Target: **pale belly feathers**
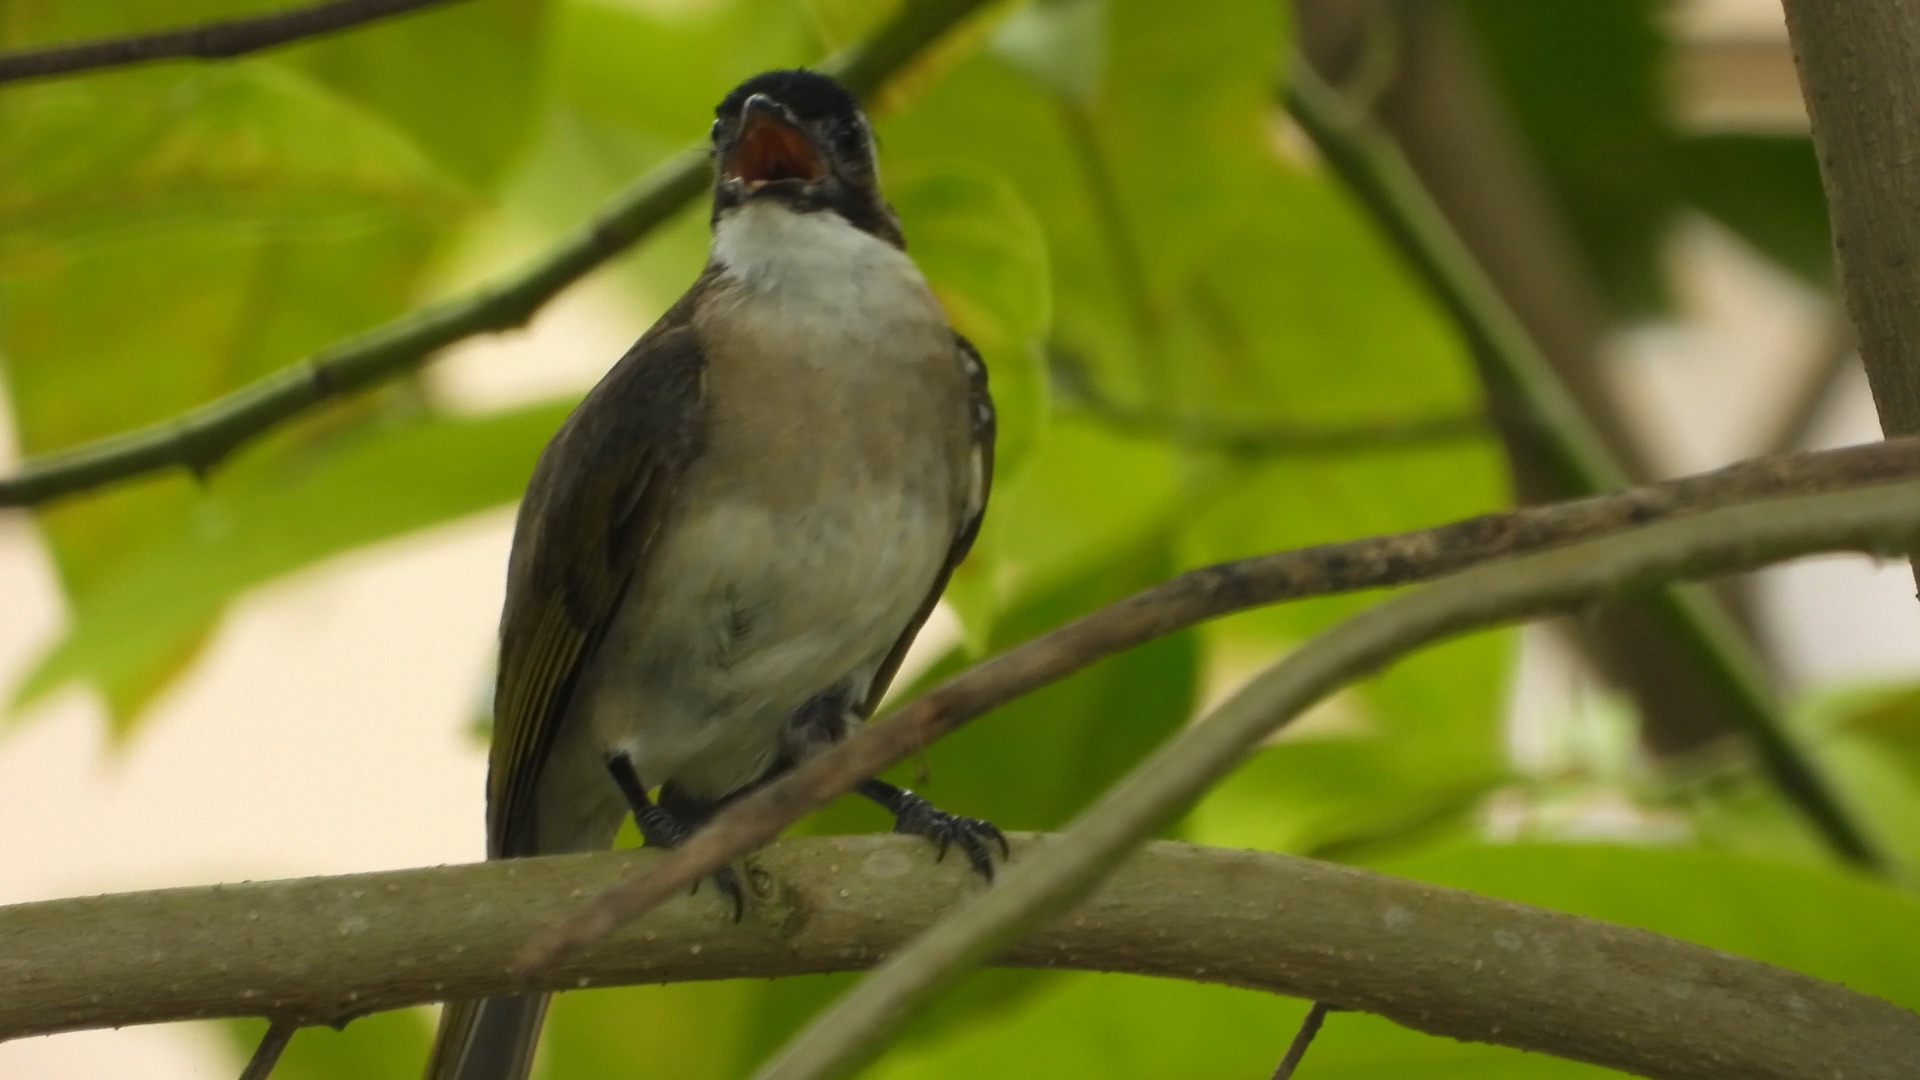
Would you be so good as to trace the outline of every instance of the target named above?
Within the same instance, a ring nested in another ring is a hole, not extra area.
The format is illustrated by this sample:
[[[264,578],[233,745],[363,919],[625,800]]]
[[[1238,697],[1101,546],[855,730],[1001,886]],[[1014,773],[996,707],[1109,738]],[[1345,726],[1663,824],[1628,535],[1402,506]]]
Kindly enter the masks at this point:
[[[718,229],[714,256],[728,268],[726,294],[699,325],[707,357],[708,436],[675,501],[684,510],[668,527],[583,677],[569,729],[592,740],[578,751],[626,752],[648,786],[670,781],[698,798],[716,798],[756,780],[779,754],[788,717],[817,694],[840,689],[856,703],[934,586],[967,501],[969,416],[965,376],[944,315],[905,255],[828,214],[797,215],[777,206],[749,203]]]

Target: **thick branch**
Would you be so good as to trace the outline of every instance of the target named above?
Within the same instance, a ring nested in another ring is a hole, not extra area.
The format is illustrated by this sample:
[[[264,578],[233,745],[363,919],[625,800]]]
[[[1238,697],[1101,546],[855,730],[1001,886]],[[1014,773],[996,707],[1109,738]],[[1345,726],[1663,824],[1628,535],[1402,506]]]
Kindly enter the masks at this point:
[[[0,84],[171,59],[225,59],[347,29],[452,0],[335,0],[317,5],[151,33],[58,45],[0,55]]]
[[[346,340],[223,397],[172,419],[26,462],[17,475],[0,481],[0,507],[34,505],[166,468],[181,467],[204,473],[242,444],[310,408],[413,370],[439,349],[470,336],[518,327],[562,289],[637,241],[707,189],[707,165],[703,148],[683,154],[656,168],[607,203],[591,222],[515,275],[467,295],[438,303]],[[854,93],[866,95],[959,20],[981,5],[982,0],[917,0],[858,48],[820,66],[836,74]]]
[[[1113,654],[1227,613],[1276,602],[1425,580],[1496,558],[1616,533],[1650,522],[1769,496],[1841,490],[1888,479],[1920,477],[1920,439],[1751,461],[1706,474],[1580,501],[1495,514],[1425,530],[1272,554],[1193,570],[1050,632],[957,675],[844,743],[729,807],[650,873],[632,880],[553,933],[530,945],[524,959],[530,969],[606,931],[686,887],[736,854],[772,840],[782,828],[863,780],[919,752],[933,740],[996,707]],[[1801,764],[1794,747],[1784,742],[1763,754],[1762,765],[1775,771]]]
[[[1477,567],[1368,609],[1324,632],[1254,678],[1199,722],[1177,734],[1085,811],[1041,858],[1010,866],[996,887],[965,905],[886,961],[756,1074],[756,1080],[818,1080],[849,1075],[874,1058],[920,1008],[971,968],[989,960],[1090,892],[1133,848],[1188,807],[1274,733],[1331,692],[1426,646],[1473,630],[1589,604],[1625,590],[1714,574],[1748,570],[1796,556],[1829,550],[1901,551],[1920,539],[1920,478],[1842,492],[1780,498],[1704,511],[1623,533]],[[1805,1075],[1716,1043],[1705,1052],[1641,1061],[1587,1029],[1567,1036],[1585,1059],[1658,1076],[1759,1077]],[[1863,1076],[1909,1075],[1915,1058],[1894,1056],[1856,1062]],[[1642,1010],[1676,996],[1668,993],[1639,999]]]
[[[1783,5],[1829,204],[1839,281],[1854,326],[1883,431],[1890,437],[1920,432],[1920,371],[1912,362],[1911,343],[1920,339],[1920,219],[1912,212],[1917,189],[1912,166],[1920,157],[1920,84],[1913,79],[1914,58],[1920,55],[1920,8],[1904,0],[1785,0]]]
[[[1071,917],[1035,933],[1004,958],[1006,965],[1130,972],[1228,984],[1362,1008],[1436,1035],[1511,1045],[1648,1072],[1678,1077],[1894,1076],[1884,1064],[1920,1059],[1920,1018],[1886,1002],[1796,973],[1654,934],[1306,859],[1154,842],[1125,863]],[[516,945],[580,895],[601,889],[652,856],[626,852],[97,897],[0,908],[0,1039],[80,1028],[217,1016],[269,1015],[318,1022],[445,998],[508,991],[507,968]],[[711,896],[681,897],[541,977],[542,988],[797,974],[863,968],[937,921],[978,885],[958,860],[935,864],[917,837],[867,836],[788,840],[755,857],[760,896],[739,926]],[[1014,863],[1042,862],[1051,840],[1017,839]]]

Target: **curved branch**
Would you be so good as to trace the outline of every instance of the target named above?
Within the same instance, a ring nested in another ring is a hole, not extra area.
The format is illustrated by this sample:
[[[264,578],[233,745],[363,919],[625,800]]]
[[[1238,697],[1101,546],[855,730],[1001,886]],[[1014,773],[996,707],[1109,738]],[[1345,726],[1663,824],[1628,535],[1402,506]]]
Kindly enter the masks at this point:
[[[1144,846],[1069,918],[1036,932],[1003,958],[1006,965],[1130,972],[1228,984],[1361,1008],[1438,1035],[1510,1045],[1672,1077],[1892,1076],[1885,1063],[1920,1060],[1920,1017],[1878,999],[1793,972],[1658,935],[1313,860],[1161,842]],[[0,1039],[91,1027],[205,1017],[259,1015],[317,1023],[444,998],[496,994],[513,988],[506,971],[516,945],[581,894],[604,887],[653,855],[623,852],[84,898],[0,908]],[[683,896],[541,976],[542,989],[862,969],[928,927],[980,886],[958,860],[935,865],[917,837],[816,837],[783,842],[754,857],[757,898],[741,925],[711,896]],[[1040,864],[1058,839],[1017,837],[1014,865]],[[141,944],[101,948],[100,930],[112,926],[115,940]]]
[[[832,750],[730,806],[648,874],[635,877],[528,945],[521,962],[530,970],[632,918],[688,886],[735,855],[771,840],[787,825],[867,778],[918,753],[932,741],[996,707],[1113,654],[1228,613],[1278,602],[1427,580],[1489,560],[1624,531],[1636,526],[1751,500],[1801,493],[1843,490],[1878,481],[1920,478],[1920,438],[1836,450],[1749,461],[1710,473],[1588,499],[1488,515],[1435,528],[1259,556],[1190,571],[1020,645],[948,680]]]
[[[518,327],[564,288],[637,241],[707,189],[707,165],[703,147],[672,158],[611,199],[588,224],[516,274],[464,296],[434,304],[347,339],[260,380],[174,418],[28,461],[13,477],[0,479],[0,507],[33,505],[175,466],[203,473],[241,445],[282,422],[328,400],[355,392],[418,367],[434,352],[466,337]],[[916,0],[866,42],[822,65],[857,94],[866,96],[984,0]]]
[[[812,1080],[848,1076],[874,1057],[919,1010],[967,970],[986,962],[1090,892],[1133,848],[1188,807],[1272,735],[1326,695],[1428,645],[1475,630],[1595,602],[1628,589],[1742,570],[1821,551],[1901,552],[1920,540],[1920,478],[1842,492],[1796,496],[1717,508],[1623,533],[1477,567],[1368,609],[1332,627],[1258,675],[1200,721],[1178,733],[1087,809],[1040,859],[1010,865],[996,887],[963,906],[892,957],[809,1025],[754,1077],[758,1080]],[[1596,1063],[1661,1077],[1783,1077],[1803,1075],[1797,1069],[1780,1072],[1779,1046],[1760,1054],[1715,1043],[1709,1052],[1640,1059],[1623,1046],[1605,1045],[1614,1035],[1583,1044]],[[1911,1073],[1914,1057],[1876,1057],[1855,1061],[1862,1077]],[[1643,1010],[1681,995],[1650,991],[1629,1003]],[[1670,980],[1689,969],[1662,967],[1648,973]],[[1739,997],[1726,1003],[1730,1009],[1753,1009],[1756,1002]],[[1821,1067],[1831,1075],[1856,1075],[1851,1068]],[[1574,977],[1583,999],[1590,988]],[[1766,1023],[1792,1023],[1770,1014]]]
[[[0,55],[0,83],[23,81],[169,59],[227,59],[346,29],[455,0],[332,0],[317,5],[163,31],[56,45]]]

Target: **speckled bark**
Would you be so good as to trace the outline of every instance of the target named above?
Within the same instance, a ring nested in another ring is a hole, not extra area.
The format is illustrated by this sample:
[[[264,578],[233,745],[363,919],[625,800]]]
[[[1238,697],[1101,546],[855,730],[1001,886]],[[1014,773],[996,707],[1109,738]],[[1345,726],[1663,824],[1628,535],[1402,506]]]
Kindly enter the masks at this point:
[[[1006,964],[1131,972],[1236,985],[1360,1008],[1439,1035],[1515,1046],[1661,1077],[1894,1077],[1920,1057],[1920,1016],[1830,983],[1653,934],[1315,861],[1155,842],[1126,863],[1091,900],[1013,949]],[[318,1022],[445,997],[505,992],[513,954],[538,930],[631,871],[646,853],[607,853],[350,876],[125,894],[0,908],[0,1039],[61,1030],[213,1016],[274,1015]],[[868,836],[787,840],[756,857],[756,903],[738,926],[713,895],[683,896],[541,977],[545,988],[825,972],[866,967],[942,916],[967,892],[982,887],[956,859],[936,866],[917,838]],[[1014,860],[1044,858],[1045,837],[1017,839]]]

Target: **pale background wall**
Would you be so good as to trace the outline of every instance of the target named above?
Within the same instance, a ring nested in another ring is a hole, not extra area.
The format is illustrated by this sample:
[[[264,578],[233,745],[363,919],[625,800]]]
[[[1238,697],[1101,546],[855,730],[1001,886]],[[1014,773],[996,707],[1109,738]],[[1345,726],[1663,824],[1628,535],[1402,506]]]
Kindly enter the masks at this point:
[[[487,676],[511,517],[503,510],[339,559],[257,593],[228,618],[206,655],[125,747],[105,746],[100,709],[84,692],[67,693],[0,733],[0,904],[154,886],[375,870],[478,858],[484,754],[466,732]],[[1708,467],[1747,454],[1756,416],[1774,416],[1830,317],[1816,297],[1754,261],[1710,225],[1683,229],[1672,254],[1685,291],[1683,319],[1632,333],[1619,343],[1618,374],[1663,464],[1674,473]],[[1920,613],[1906,568],[1854,559],[1813,562],[1767,575],[1763,595],[1789,677],[1801,687],[1867,678],[1920,676]],[[478,405],[541,397],[589,383],[637,331],[588,287],[546,312],[528,335],[468,345],[438,369],[450,389]],[[0,1043],[0,1078],[196,1080],[231,1077],[234,1068],[204,1029],[185,1024]],[[58,630],[63,615],[42,547],[18,518],[0,514],[0,696]],[[1565,710],[1578,680],[1550,640],[1528,634],[1513,706],[1517,725]],[[1779,13],[1771,0],[1709,0],[1691,5],[1686,25],[1706,36],[1779,41]],[[1878,437],[1864,376],[1854,373],[1815,427],[1814,445],[1835,445]],[[0,428],[0,469],[17,461],[10,432]],[[1711,113],[1714,85],[1703,85],[1693,99]]]

